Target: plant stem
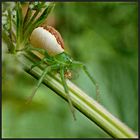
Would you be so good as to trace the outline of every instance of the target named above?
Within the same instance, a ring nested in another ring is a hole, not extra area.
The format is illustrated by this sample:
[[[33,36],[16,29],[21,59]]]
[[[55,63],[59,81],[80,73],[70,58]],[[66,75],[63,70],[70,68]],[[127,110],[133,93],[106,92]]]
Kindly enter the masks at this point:
[[[22,40],[22,36],[23,38],[22,34],[24,33],[22,31],[23,27],[22,29],[23,23],[23,19],[22,10],[21,3],[19,2],[17,2],[16,7],[17,5],[16,9],[17,7],[17,19],[16,23],[17,21],[16,25],[17,23],[16,28],[16,36],[17,40],[16,47],[17,50],[20,45],[18,44],[21,44]]]
[[[27,29],[25,28],[30,20],[30,19],[32,15],[32,11],[30,7],[30,3],[32,2],[29,2],[28,7],[26,14],[24,18],[23,27],[24,31],[25,30]]]
[[[90,97],[84,92],[71,82],[68,80],[67,80],[70,96],[71,96],[72,102],[75,107],[76,108],[93,122],[95,123],[102,129],[111,136],[115,138],[135,138],[137,137],[135,133],[128,127],[118,119],[115,117],[110,113],[101,105],[95,100]],[[66,94],[62,85],[62,83],[60,79],[60,76],[58,75],[47,74],[43,81],[43,85],[44,84],[51,89],[60,96],[68,102]],[[33,76],[34,78],[39,79],[40,75],[42,74],[43,68],[39,67],[35,67],[33,70],[29,71],[30,68],[33,63],[34,57],[33,59],[33,55],[30,55],[26,53],[27,54],[20,55],[19,60],[23,65],[24,70],[29,74]]]
[[[12,41],[9,37],[5,31],[6,30],[2,30],[2,38],[5,43],[7,43],[8,49],[10,53],[15,53],[15,46],[14,46]]]

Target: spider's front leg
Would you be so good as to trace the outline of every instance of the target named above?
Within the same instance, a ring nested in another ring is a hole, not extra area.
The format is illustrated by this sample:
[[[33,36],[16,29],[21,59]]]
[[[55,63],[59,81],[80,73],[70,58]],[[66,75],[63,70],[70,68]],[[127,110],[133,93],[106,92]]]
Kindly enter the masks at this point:
[[[33,47],[30,45],[25,51],[29,52],[32,51],[36,51],[42,54],[47,57],[50,57],[48,53],[45,49],[41,48]]]
[[[35,94],[37,90],[40,86],[43,80],[47,73],[54,69],[57,69],[58,67],[58,65],[57,64],[53,64],[55,65],[46,66],[39,80],[38,81],[38,82],[30,97],[28,98],[27,103],[29,103],[31,101]]]
[[[36,51],[44,55],[44,58],[43,58],[39,61],[33,64],[30,69],[29,71],[31,71],[33,68],[42,64],[45,62],[52,62],[52,58],[48,55],[47,51],[41,48],[30,47],[29,46],[28,51]]]
[[[85,73],[95,86],[96,88],[96,99],[98,102],[99,98],[98,100],[99,96],[99,87],[95,79],[92,77],[87,68],[83,63],[76,61],[71,62],[74,64],[72,65],[76,65],[82,68]]]
[[[63,67],[64,66],[60,67],[60,74],[63,86],[64,86],[64,89],[67,94],[67,97],[70,107],[74,120],[76,120],[75,111],[74,113],[75,109],[74,111],[74,106],[73,106],[69,92],[68,86],[66,82],[65,75],[64,77],[64,72],[65,68]]]
[[[30,71],[35,67],[40,65],[46,62],[50,62],[51,60],[46,57],[44,57],[44,58],[37,62],[33,64],[29,70]]]

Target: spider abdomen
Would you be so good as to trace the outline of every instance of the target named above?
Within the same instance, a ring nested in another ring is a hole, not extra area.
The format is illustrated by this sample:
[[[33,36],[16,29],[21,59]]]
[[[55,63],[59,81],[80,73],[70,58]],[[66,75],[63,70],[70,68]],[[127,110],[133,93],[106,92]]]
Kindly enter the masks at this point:
[[[65,44],[59,39],[60,33],[58,36],[56,32],[54,32],[54,34],[45,28],[41,27],[36,27],[38,28],[34,29],[30,37],[30,41],[33,46],[38,48],[42,48],[46,50],[50,56],[54,56],[63,52],[64,52],[64,50],[62,44]]]

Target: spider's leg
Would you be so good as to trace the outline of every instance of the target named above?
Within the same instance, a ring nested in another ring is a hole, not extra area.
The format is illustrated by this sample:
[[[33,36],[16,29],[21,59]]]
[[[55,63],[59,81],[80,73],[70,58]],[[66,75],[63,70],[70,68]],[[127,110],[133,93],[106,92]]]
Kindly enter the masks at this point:
[[[96,88],[96,99],[98,102],[99,98],[99,86],[94,78],[92,77],[87,69],[88,68],[84,65],[83,64],[83,69],[84,71],[92,82],[94,84]]]
[[[29,103],[31,101],[35,94],[37,90],[40,86],[44,78],[49,71],[56,68],[57,67],[59,66],[57,65],[49,65],[51,66],[46,66],[46,67],[43,72],[39,80],[38,81],[38,82],[30,97],[28,98],[27,103]]]
[[[64,86],[64,89],[67,94],[67,97],[70,107],[74,120],[76,120],[75,112],[73,111],[75,111],[73,106],[69,92],[69,90],[64,76],[64,67],[61,67],[60,70],[60,74],[63,86]]]
[[[77,61],[73,61],[73,64],[78,66],[78,65],[82,68],[85,73],[95,86],[96,88],[96,100],[98,100],[99,92],[99,87],[96,81],[91,75],[87,69],[87,67],[82,63]]]
[[[32,47],[31,45],[25,50],[28,51],[36,51],[42,54],[47,57],[50,57],[47,51],[42,48],[40,48]]]
[[[35,67],[41,64],[42,64],[46,61],[46,57],[44,57],[44,58],[37,62],[32,65],[29,71],[30,71]]]
[[[39,65],[44,63],[45,62],[52,62],[53,61],[51,57],[47,55],[47,52],[43,50],[44,52],[44,58],[43,58],[38,62],[33,64],[30,69],[31,70],[35,67]]]
[[[19,51],[28,51],[26,52],[30,51],[34,51],[32,50],[38,51],[39,51],[39,52],[44,54],[45,50],[41,48],[37,48],[33,47],[29,44],[27,46],[21,49],[17,49],[16,51],[18,52]]]

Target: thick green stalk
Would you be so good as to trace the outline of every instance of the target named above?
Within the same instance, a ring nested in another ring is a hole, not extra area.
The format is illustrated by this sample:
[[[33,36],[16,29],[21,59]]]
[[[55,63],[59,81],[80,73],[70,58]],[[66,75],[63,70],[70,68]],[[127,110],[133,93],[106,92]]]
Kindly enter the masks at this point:
[[[135,138],[137,137],[135,133],[123,123],[118,119],[115,117],[110,113],[101,105],[95,100],[90,97],[84,92],[71,82],[68,79],[67,81],[69,91],[72,101],[73,105],[82,113],[86,116],[93,122],[95,123],[107,133],[111,136],[115,138]],[[43,82],[46,86],[50,88],[56,93],[60,96],[67,101],[68,101],[67,98],[64,88],[60,79],[60,76],[58,75],[47,74],[43,81]],[[20,61],[23,65],[25,67],[23,67],[25,71],[37,79],[39,79],[40,75],[42,74],[43,68],[44,67],[36,67],[31,71],[29,71],[30,68],[34,60],[33,55],[25,54],[23,55],[19,55]]]

